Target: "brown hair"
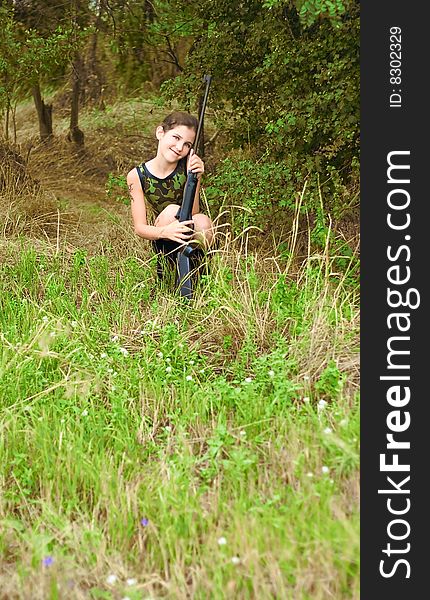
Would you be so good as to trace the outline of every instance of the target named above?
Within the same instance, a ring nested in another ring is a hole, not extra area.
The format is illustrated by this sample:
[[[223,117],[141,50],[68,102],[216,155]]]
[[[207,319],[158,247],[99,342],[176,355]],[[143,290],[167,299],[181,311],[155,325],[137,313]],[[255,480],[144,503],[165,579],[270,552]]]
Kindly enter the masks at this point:
[[[179,111],[175,111],[165,117],[165,118],[161,124],[165,132],[172,129],[177,126],[185,126],[195,130],[197,133],[198,126],[198,122],[197,118],[190,114],[186,112]]]

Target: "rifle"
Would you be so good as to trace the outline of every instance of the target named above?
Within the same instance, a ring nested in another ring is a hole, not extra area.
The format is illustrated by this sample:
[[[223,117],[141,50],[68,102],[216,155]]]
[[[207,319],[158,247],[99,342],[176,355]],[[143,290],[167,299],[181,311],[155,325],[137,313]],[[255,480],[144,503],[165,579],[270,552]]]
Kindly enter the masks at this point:
[[[191,275],[192,270],[190,260],[193,254],[194,250],[191,246],[186,245],[177,252],[176,261],[177,272],[176,281],[176,285],[180,292],[180,296],[191,299],[193,293]],[[187,180],[185,185],[182,203],[177,215],[177,217],[180,222],[192,219],[192,209],[197,188],[198,178],[196,174],[189,171],[187,175]],[[194,143],[194,148],[198,149],[198,146],[203,124],[204,115],[211,81],[211,75],[205,75],[204,79],[206,86],[200,113],[198,119],[198,127]]]

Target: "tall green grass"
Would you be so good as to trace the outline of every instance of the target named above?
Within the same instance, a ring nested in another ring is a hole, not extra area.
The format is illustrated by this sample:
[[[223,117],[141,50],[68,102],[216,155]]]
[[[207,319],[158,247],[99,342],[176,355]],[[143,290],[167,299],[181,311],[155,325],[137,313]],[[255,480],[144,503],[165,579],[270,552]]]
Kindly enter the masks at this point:
[[[359,417],[357,387],[357,286],[347,277],[331,270],[329,253],[307,257],[298,269],[228,245],[213,255],[192,305],[182,301],[156,279],[154,259],[143,260],[130,253],[105,252],[92,255],[86,249],[41,251],[15,242],[2,250],[0,273],[0,399],[1,413],[0,482],[0,598],[83,598],[307,599],[358,598],[358,459]]]

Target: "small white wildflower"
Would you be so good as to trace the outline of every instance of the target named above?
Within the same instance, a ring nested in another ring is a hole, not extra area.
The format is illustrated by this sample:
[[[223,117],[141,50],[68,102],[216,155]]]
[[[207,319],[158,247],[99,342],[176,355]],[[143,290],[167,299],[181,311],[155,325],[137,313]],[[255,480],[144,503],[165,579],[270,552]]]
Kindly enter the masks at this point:
[[[159,358],[163,358],[164,355],[163,352],[162,353],[161,351],[157,353],[157,355]]]
[[[252,381],[252,377],[246,377],[244,381],[247,383],[251,383]]]
[[[133,586],[137,584],[137,579],[135,578],[128,578],[126,581],[127,585],[129,586]]]
[[[42,321],[45,323],[47,323],[49,319],[48,318],[46,315],[42,317]]]
[[[322,466],[322,470],[321,468],[323,474],[325,474],[329,473],[329,467],[325,466]]]
[[[178,346],[178,347],[182,349],[184,346],[184,344],[183,343],[179,343]]]
[[[107,354],[103,352],[102,354],[101,352],[100,358],[103,359],[107,358]]]
[[[269,377],[273,378],[275,374],[276,373],[272,370],[269,370],[268,375]]]
[[[308,403],[310,402],[310,398],[308,397],[304,397],[303,400],[304,403]]]
[[[81,414],[81,416],[85,417],[88,416],[88,410],[86,409],[84,409]]]
[[[118,341],[119,338],[118,335],[114,335],[111,339],[112,342],[114,342]]]
[[[118,375],[118,374],[115,370],[112,374],[112,377],[117,377]]]
[[[246,432],[245,430],[241,430],[239,433],[240,436],[246,436]]]
[[[91,353],[90,352],[88,356],[92,361],[94,359],[94,355]]]
[[[319,400],[317,407],[318,411],[318,412],[322,412],[325,408],[327,406],[327,402],[324,400]]]
[[[50,332],[50,337],[55,337],[56,336],[56,332],[55,331],[51,331],[53,332]]]
[[[303,381],[309,381],[310,378],[309,375],[304,375],[303,379],[305,380]]]
[[[193,379],[194,378],[190,375],[187,375],[186,378],[187,381],[192,381]]]
[[[334,484],[334,480],[332,479],[329,480],[330,484]]]
[[[126,348],[122,347],[120,347],[119,350],[123,356],[128,356],[129,354],[128,350]]]
[[[226,538],[222,536],[218,540],[218,545],[221,546],[226,545],[227,543],[227,542]]]
[[[166,367],[166,372],[169,373],[172,371],[172,367],[171,366],[167,366],[169,367]]]
[[[114,386],[111,387],[112,392],[116,391],[116,387]]]
[[[195,363],[195,361],[194,360],[190,360],[189,363],[190,365],[194,365]]]
[[[348,422],[348,419],[345,418],[343,419],[339,422],[340,426],[344,427],[347,426]]]
[[[109,367],[107,370],[108,373],[112,374],[114,372],[113,368]]]
[[[117,576],[114,574],[110,574],[106,579],[106,583],[109,585],[113,585],[115,584],[117,580]]]
[[[313,473],[312,472],[308,472],[306,475],[308,476],[306,477],[312,478],[313,477]]]
[[[239,557],[237,556],[233,556],[231,559],[231,561],[233,565],[237,565],[241,562]]]
[[[77,321],[73,320],[71,321],[71,325],[73,328],[77,326],[78,325]]]
[[[332,429],[330,427],[326,427],[324,430],[324,433],[328,435],[332,433]]]
[[[60,421],[60,423],[64,424],[65,423],[65,419],[63,417]]]
[[[165,425],[165,430],[169,432],[171,432],[172,428],[171,426],[167,425],[166,427]]]
[[[165,362],[170,363],[171,361],[171,360],[168,356],[165,360]]]
[[[200,374],[204,374],[205,371],[204,368],[200,369],[199,372]]]

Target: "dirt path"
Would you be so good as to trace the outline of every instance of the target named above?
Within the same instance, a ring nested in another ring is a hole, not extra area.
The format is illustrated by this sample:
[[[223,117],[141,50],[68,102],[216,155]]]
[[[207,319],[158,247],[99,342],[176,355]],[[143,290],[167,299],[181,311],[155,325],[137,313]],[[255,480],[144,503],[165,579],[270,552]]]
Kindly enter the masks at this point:
[[[121,242],[121,237],[127,237],[131,230],[130,210],[117,196],[127,196],[126,190],[117,185],[113,186],[111,195],[107,193],[109,177],[117,181],[125,178],[127,172],[153,151],[154,142],[150,136],[131,134],[119,126],[115,129],[97,129],[86,134],[84,148],[76,148],[62,133],[46,143],[40,143],[36,134],[26,126],[25,133],[29,136],[25,141],[21,131],[19,147],[29,176],[40,184],[40,195],[30,197],[21,203],[26,221],[32,221],[34,228],[30,222],[26,230],[34,236],[51,240],[56,245],[62,241],[72,248],[85,246],[92,251],[104,244],[109,246]]]

